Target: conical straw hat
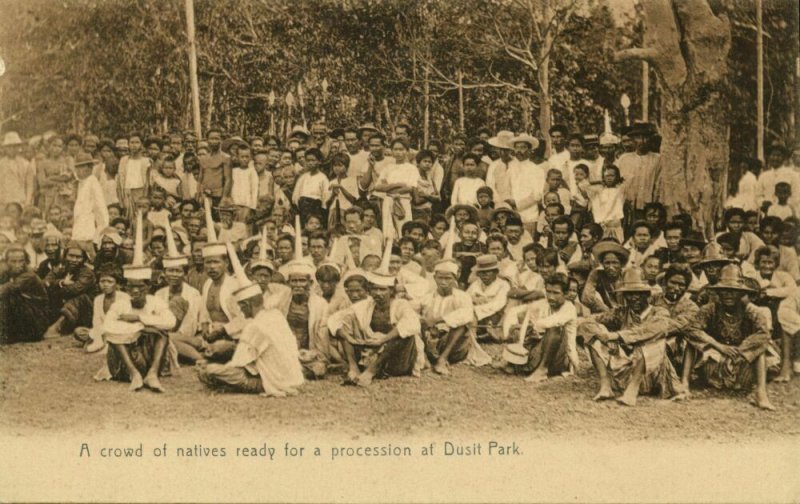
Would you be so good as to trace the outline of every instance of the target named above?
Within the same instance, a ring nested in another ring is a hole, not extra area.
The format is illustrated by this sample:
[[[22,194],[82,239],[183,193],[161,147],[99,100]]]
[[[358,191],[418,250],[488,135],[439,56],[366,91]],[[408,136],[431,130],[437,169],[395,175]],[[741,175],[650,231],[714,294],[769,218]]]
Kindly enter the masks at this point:
[[[165,268],[168,268],[184,266],[188,264],[188,256],[181,254],[178,252],[174,237],[172,228],[169,224],[165,229],[166,233],[167,249],[167,256],[163,258],[163,264]]]
[[[141,212],[137,212],[136,219],[136,226],[133,259],[131,265],[125,265],[123,269],[124,277],[129,280],[151,280],[152,276],[152,269],[144,264],[143,237],[143,220]]]
[[[205,198],[204,202],[205,210],[205,217],[207,232],[207,245],[204,246],[203,251],[203,257],[218,256],[224,256],[228,254],[224,244],[218,242],[211,211],[211,203],[209,198]]]

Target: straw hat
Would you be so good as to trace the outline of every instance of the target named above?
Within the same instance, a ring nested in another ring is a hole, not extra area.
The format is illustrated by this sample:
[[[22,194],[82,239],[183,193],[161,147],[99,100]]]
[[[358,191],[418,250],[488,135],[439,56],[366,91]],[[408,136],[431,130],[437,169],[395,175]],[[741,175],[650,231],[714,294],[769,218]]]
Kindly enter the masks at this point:
[[[95,161],[91,155],[91,154],[85,152],[81,152],[76,155],[73,166],[76,168],[83,166],[93,166],[95,163]]]
[[[699,231],[694,230],[688,232],[686,236],[680,239],[679,246],[689,245],[694,246],[701,249],[705,249],[707,242],[703,234]]]
[[[512,145],[520,142],[524,142],[530,145],[531,150],[537,149],[540,143],[538,139],[526,133],[524,133],[511,138]]]
[[[499,264],[497,258],[494,254],[484,254],[476,258],[476,264],[473,270],[476,273],[490,271],[499,271]]]
[[[132,264],[123,266],[123,275],[126,280],[139,280],[150,281],[152,277],[152,269],[144,264],[143,241],[143,221],[141,212],[137,212],[136,219],[136,228]]]
[[[707,286],[708,289],[721,290],[725,289],[736,290],[747,292],[756,292],[758,291],[748,284],[742,273],[741,268],[736,264],[728,264],[722,268],[719,281],[714,285]]]
[[[276,269],[275,265],[272,261],[268,259],[266,254],[268,247],[266,234],[266,230],[262,228],[259,245],[259,253],[257,258],[253,259],[247,264],[251,272],[258,268],[266,268],[274,273]]]
[[[651,286],[645,281],[643,272],[640,267],[633,266],[625,269],[622,276],[622,286],[615,290],[618,292],[651,292]]]
[[[303,141],[307,140],[310,136],[310,133],[308,129],[301,125],[296,125],[298,126],[293,127],[290,134],[288,138],[291,139],[298,139],[303,138]]]
[[[723,255],[721,247],[717,242],[710,242],[705,248],[703,252],[703,258],[696,265],[700,267],[713,264],[729,264],[735,262]]]
[[[18,133],[13,131],[8,131],[4,136],[2,147],[6,147],[22,145],[24,143]]]
[[[495,220],[498,215],[503,214],[514,215],[519,217],[519,213],[512,208],[508,203],[504,202],[499,202],[492,211],[490,215],[491,220]]]
[[[477,207],[465,204],[458,204],[450,207],[446,210],[445,216],[448,220],[452,220],[455,214],[459,210],[466,210],[469,214],[471,220],[477,223],[479,219]]]
[[[316,268],[311,257],[303,257],[302,252],[302,234],[300,220],[300,215],[295,215],[295,236],[294,259],[288,262],[285,269],[287,277],[296,276],[302,276],[310,278],[315,276]]]
[[[362,132],[367,131],[378,133],[379,131],[375,125],[371,122],[364,122],[358,129],[359,134],[360,136]]]
[[[496,136],[492,137],[488,140],[488,144],[494,148],[505,149],[509,150],[513,148],[513,144],[512,140],[514,137],[514,133],[507,130],[503,130],[498,132]]]
[[[623,263],[627,263],[630,253],[630,252],[615,241],[609,240],[603,240],[594,245],[592,249],[592,253],[598,261],[602,261],[603,256],[608,253],[615,253],[620,258]]]
[[[237,136],[232,136],[222,142],[220,147],[222,151],[228,153],[230,150],[231,146],[236,145],[239,147],[250,147],[241,137]]]

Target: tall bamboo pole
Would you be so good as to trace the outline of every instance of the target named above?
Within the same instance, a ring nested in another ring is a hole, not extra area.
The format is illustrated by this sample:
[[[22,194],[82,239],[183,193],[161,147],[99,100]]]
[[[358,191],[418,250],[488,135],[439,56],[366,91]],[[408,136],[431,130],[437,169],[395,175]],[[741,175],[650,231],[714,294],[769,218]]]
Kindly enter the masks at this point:
[[[648,122],[649,112],[649,65],[647,61],[642,61],[642,118],[643,122]]]
[[[756,0],[756,18],[757,30],[756,39],[757,61],[757,156],[759,160],[764,161],[764,104],[763,71],[763,36],[762,13],[762,0]]]
[[[189,59],[190,81],[192,97],[193,123],[194,128],[197,138],[202,138],[201,129],[201,115],[200,108],[199,87],[197,71],[197,59],[195,37],[195,31],[194,8],[193,0],[185,0]]]
[[[460,132],[464,132],[465,128],[464,126],[465,122],[464,117],[464,107],[463,84],[463,73],[460,68],[457,73],[458,79],[458,88],[459,110],[459,120]]]

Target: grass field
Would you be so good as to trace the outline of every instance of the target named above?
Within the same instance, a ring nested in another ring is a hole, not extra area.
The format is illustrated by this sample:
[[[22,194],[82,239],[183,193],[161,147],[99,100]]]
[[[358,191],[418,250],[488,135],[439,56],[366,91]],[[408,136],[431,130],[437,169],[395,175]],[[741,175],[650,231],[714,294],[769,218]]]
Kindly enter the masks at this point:
[[[541,385],[529,385],[520,378],[506,375],[488,367],[477,369],[457,365],[448,379],[426,371],[421,378],[405,378],[376,381],[370,389],[339,386],[341,378],[335,375],[322,381],[307,383],[298,397],[275,399],[212,392],[199,382],[192,368],[181,368],[181,374],[161,380],[168,392],[162,395],[148,391],[128,392],[127,385],[115,382],[95,383],[92,378],[102,363],[103,355],[86,355],[69,338],[53,341],[0,347],[0,429],[7,434],[52,433],[86,430],[108,432],[158,429],[166,433],[190,432],[194,429],[234,429],[238,432],[329,432],[347,436],[386,435],[505,433],[522,432],[535,437],[593,437],[622,436],[628,440],[661,439],[705,439],[725,442],[747,439],[777,439],[800,434],[800,377],[788,384],[770,384],[769,391],[777,412],[764,412],[748,404],[747,395],[705,390],[695,391],[691,401],[678,403],[643,397],[634,409],[608,402],[596,403],[591,400],[598,382],[585,361],[577,378],[558,378]],[[486,350],[496,355],[501,348],[489,346]]]

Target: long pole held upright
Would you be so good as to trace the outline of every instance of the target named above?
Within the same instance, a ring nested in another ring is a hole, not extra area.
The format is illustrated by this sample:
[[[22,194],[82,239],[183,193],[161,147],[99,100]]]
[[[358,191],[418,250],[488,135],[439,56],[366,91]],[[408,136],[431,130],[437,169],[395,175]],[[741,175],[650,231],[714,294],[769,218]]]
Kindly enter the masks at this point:
[[[649,89],[650,85],[649,82],[649,65],[647,61],[642,61],[642,105],[641,103],[642,111],[642,122],[649,122]]]
[[[193,0],[185,0],[189,60],[190,80],[192,99],[192,107],[193,125],[197,139],[202,138],[201,125],[201,119],[197,62],[195,35],[194,7]]]
[[[760,161],[764,162],[764,103],[763,68],[763,36],[762,13],[762,0],[756,0],[756,22],[757,28],[756,39],[757,61],[757,156]]]

